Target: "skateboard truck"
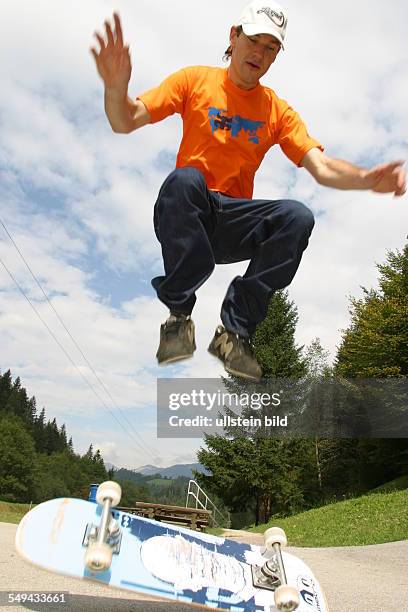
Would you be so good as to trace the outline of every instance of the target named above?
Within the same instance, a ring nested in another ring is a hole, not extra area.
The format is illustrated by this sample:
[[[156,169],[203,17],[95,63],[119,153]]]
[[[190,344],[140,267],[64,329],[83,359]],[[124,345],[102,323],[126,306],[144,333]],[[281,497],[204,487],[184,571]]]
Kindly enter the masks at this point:
[[[286,612],[291,612],[297,609],[300,603],[299,595],[297,589],[288,585],[283,561],[281,551],[281,546],[287,546],[287,540],[285,532],[281,529],[277,527],[273,527],[265,531],[264,540],[266,550],[274,550],[274,556],[270,559],[266,560],[263,566],[252,566],[252,571],[253,585],[258,588],[274,591],[274,595],[275,605],[278,610]]]
[[[83,545],[87,548],[84,559],[86,567],[92,571],[102,572],[107,570],[111,566],[112,560],[112,554],[119,554],[122,534],[119,525],[111,516],[111,508],[119,504],[121,497],[121,488],[118,483],[111,481],[106,481],[99,486],[96,495],[97,503],[102,506],[102,513],[99,526],[92,524],[88,524],[84,536]]]

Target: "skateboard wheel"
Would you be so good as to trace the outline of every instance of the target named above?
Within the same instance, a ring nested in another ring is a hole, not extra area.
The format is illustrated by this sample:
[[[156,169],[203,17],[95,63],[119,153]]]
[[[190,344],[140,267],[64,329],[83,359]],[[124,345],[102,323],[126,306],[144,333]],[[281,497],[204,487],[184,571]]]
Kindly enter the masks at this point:
[[[120,501],[122,492],[119,484],[115,482],[111,481],[104,481],[98,488],[96,494],[96,499],[99,505],[103,505],[105,499],[109,498],[111,501],[112,508],[118,505]]]
[[[291,612],[297,609],[300,603],[299,595],[297,590],[293,587],[286,585],[282,585],[275,590],[274,597],[275,605],[278,610],[286,612]]]
[[[94,571],[99,571],[101,572],[107,570],[111,566],[112,558],[112,549],[108,544],[104,543],[94,543],[90,544],[85,554],[85,564],[88,569]]]
[[[266,548],[271,549],[276,542],[282,546],[287,546],[287,538],[284,530],[278,527],[273,527],[266,530],[264,534],[264,542]]]

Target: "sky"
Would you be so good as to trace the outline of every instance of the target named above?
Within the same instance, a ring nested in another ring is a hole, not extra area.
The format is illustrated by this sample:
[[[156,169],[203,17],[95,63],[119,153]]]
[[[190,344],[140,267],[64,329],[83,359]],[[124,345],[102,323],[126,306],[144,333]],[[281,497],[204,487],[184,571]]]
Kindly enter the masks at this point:
[[[168,311],[157,299],[149,281],[162,271],[161,252],[152,227],[153,206],[160,186],[173,167],[182,131],[179,115],[129,135],[113,134],[103,110],[103,88],[89,50],[95,30],[102,30],[104,20],[116,10],[121,14],[125,40],[130,43],[133,69],[128,93],[133,97],[160,83],[169,74],[187,65],[227,66],[222,61],[231,25],[235,23],[246,3],[148,0],[95,0],[63,2],[59,0],[6,0],[1,3],[0,70],[2,93],[0,100],[0,220],[0,293],[0,373],[10,369],[49,417],[65,424],[77,452],[85,452],[91,442],[109,463],[133,469],[147,463],[164,466],[195,461],[201,440],[156,439],[156,385],[158,377],[218,378],[225,370],[206,350],[219,320],[219,308],[230,280],[246,269],[246,263],[218,267],[199,292],[194,315],[198,348],[193,359],[172,367],[158,368],[155,359],[161,325]],[[408,8],[404,1],[361,0],[337,2],[287,0],[288,24],[285,48],[262,81],[298,111],[313,136],[323,143],[327,154],[365,167],[407,157],[408,120],[405,107],[408,97],[406,28]],[[298,309],[297,344],[307,346],[317,337],[333,359],[349,320],[349,296],[362,297],[362,287],[375,287],[378,276],[376,264],[384,261],[388,250],[403,249],[408,233],[408,199],[362,191],[340,191],[319,186],[304,169],[297,169],[276,146],[266,156],[256,176],[254,198],[294,198],[304,202],[315,212],[316,226],[289,294]],[[20,252],[48,297],[33,279]]]

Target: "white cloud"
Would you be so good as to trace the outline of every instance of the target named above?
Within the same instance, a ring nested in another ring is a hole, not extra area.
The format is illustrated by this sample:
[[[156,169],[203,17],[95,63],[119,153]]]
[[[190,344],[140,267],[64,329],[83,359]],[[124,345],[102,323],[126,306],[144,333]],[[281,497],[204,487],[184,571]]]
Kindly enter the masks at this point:
[[[177,460],[181,452],[176,440],[155,440],[154,419],[144,424],[139,419],[149,405],[154,413],[156,375],[219,376],[224,369],[206,350],[219,319],[219,309],[229,281],[247,265],[219,266],[199,292],[195,315],[198,348],[194,359],[171,369],[156,370],[155,358],[160,323],[166,316],[166,309],[148,291],[113,306],[101,285],[107,273],[134,273],[136,286],[149,288],[150,278],[161,269],[160,249],[152,229],[152,207],[166,173],[157,162],[161,151],[176,152],[181,134],[181,121],[177,116],[128,136],[113,134],[103,114],[103,91],[89,51],[93,33],[116,8],[122,17],[126,40],[131,44],[133,70],[130,91],[134,97],[182,66],[196,64],[221,65],[230,27],[243,8],[230,0],[220,3],[111,0],[14,2],[2,5],[4,29],[0,42],[3,95],[0,102],[0,214],[67,325],[119,405],[128,412],[155,457],[165,463]],[[328,4],[320,0],[311,4],[288,0],[289,24],[286,48],[263,81],[300,111],[312,135],[321,140],[328,154],[365,165],[407,156],[407,117],[406,44],[405,27],[408,9],[401,0],[386,8],[380,0]],[[349,323],[347,295],[360,295],[360,285],[376,285],[376,262],[385,261],[386,251],[404,247],[408,217],[407,200],[361,192],[341,192],[318,187],[305,170],[296,170],[277,147],[267,155],[256,180],[255,197],[292,197],[306,202],[318,215],[312,238],[289,294],[299,308],[298,343],[307,344],[318,335],[334,357],[341,329]],[[106,460],[132,467],[146,462],[146,457],[126,439],[41,324],[0,265],[0,368],[21,376],[29,392],[67,427],[82,452],[93,442],[104,450]],[[103,391],[56,320],[0,226],[0,256],[83,372],[102,395]],[[198,441],[183,441],[183,454],[193,460]]]

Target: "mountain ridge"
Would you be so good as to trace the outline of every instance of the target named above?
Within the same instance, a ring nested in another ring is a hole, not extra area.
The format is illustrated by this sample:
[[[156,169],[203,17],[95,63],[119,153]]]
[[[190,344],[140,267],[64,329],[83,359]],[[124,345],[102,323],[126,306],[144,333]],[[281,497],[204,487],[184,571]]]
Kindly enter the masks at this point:
[[[164,478],[166,477],[172,479],[180,477],[186,477],[192,479],[194,478],[193,473],[194,470],[202,473],[208,473],[206,469],[199,463],[181,464],[177,464],[167,467],[161,467],[148,464],[134,469],[126,468],[120,468],[109,463],[105,463],[106,469],[113,469],[116,471],[125,471],[132,472],[136,474],[140,474],[143,476],[152,476],[158,474]]]

